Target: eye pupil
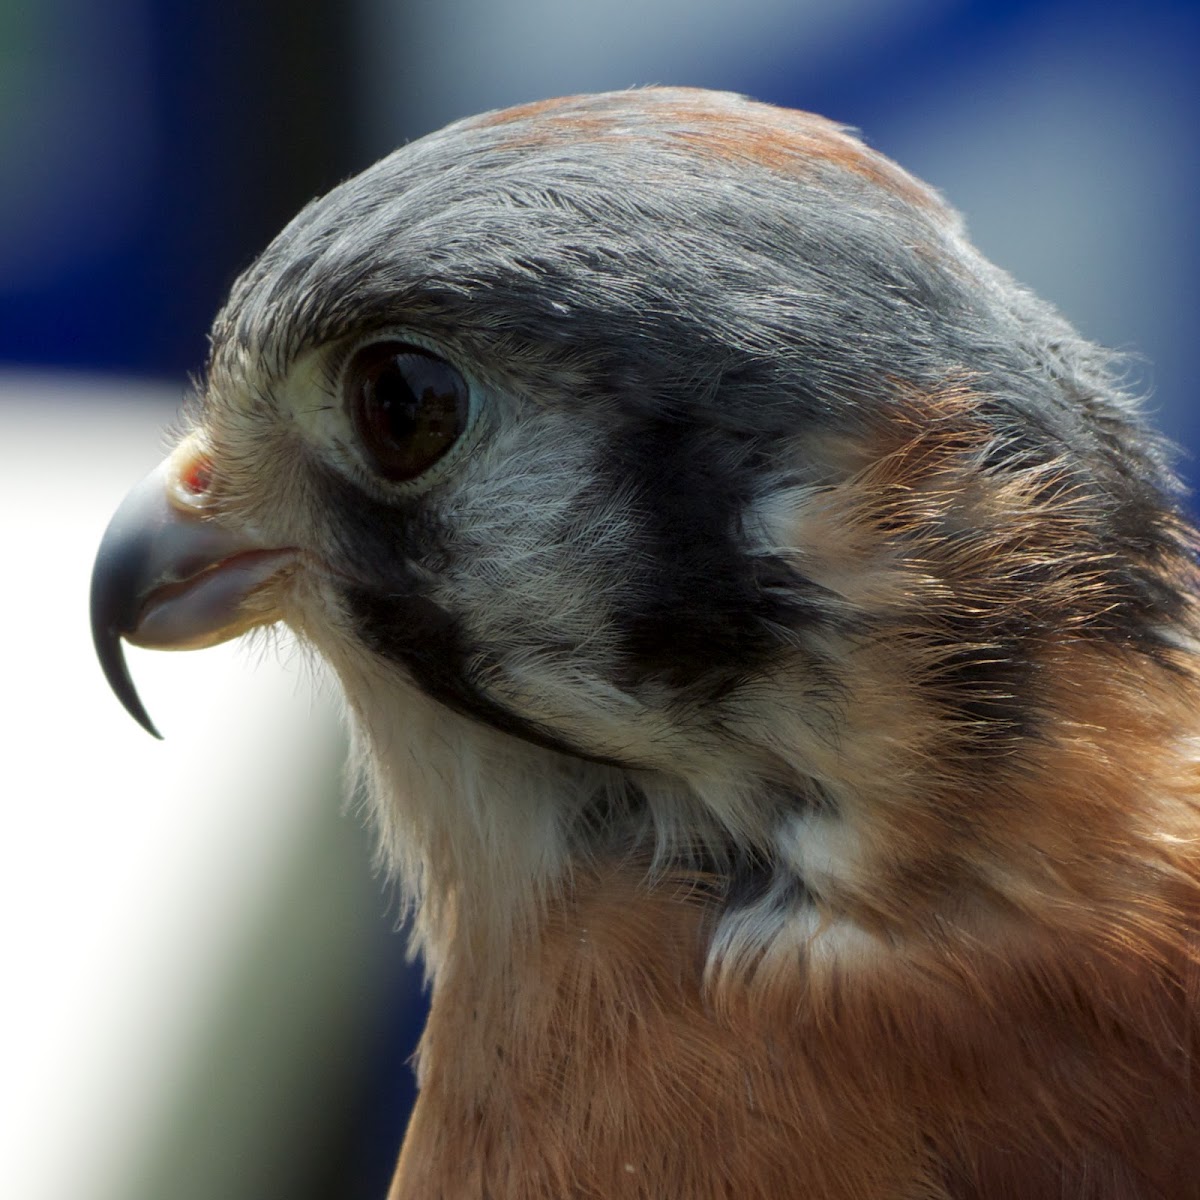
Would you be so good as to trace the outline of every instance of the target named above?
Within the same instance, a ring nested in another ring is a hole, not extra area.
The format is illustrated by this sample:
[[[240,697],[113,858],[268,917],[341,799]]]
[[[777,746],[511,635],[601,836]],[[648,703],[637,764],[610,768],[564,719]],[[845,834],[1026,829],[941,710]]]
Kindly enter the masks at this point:
[[[459,372],[445,360],[419,347],[396,341],[380,341],[356,350],[345,373],[346,400],[355,430],[372,465],[389,481],[406,481],[418,477],[446,453],[465,430],[469,414],[469,389]]]

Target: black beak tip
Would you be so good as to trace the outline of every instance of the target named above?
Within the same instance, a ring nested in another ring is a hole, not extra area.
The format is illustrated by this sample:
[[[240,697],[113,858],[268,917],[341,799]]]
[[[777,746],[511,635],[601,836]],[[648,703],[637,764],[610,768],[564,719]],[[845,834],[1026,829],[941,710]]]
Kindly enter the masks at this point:
[[[98,651],[102,668],[106,678],[115,695],[129,714],[154,738],[162,741],[162,736],[153,723],[138,695],[129,673],[120,639],[113,638],[107,652]]]
[[[120,589],[114,592],[113,581],[100,555],[93,570],[90,603],[90,617],[95,651],[106,680],[115,695],[129,714],[150,734],[161,741],[162,736],[155,727],[139,697],[126,663],[120,628],[123,605],[116,601],[120,595]]]
[[[153,737],[162,740],[162,736],[153,723],[139,697],[129,672],[120,635],[110,627],[98,625],[93,619],[93,636],[96,653],[105,677],[111,689],[128,713]]]

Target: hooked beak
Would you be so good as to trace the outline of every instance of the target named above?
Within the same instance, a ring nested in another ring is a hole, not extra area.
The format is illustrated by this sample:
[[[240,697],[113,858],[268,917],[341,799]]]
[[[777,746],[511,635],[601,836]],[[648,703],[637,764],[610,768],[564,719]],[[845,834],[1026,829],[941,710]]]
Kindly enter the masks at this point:
[[[262,587],[296,560],[295,549],[268,547],[248,533],[229,528],[209,513],[209,463],[194,438],[188,438],[124,498],[112,517],[100,543],[92,574],[90,608],[94,645],[107,682],[128,712],[152,735],[160,737],[137,694],[125,660],[122,638],[138,646],[166,649],[195,649],[224,642],[255,626],[273,623],[281,616]]]

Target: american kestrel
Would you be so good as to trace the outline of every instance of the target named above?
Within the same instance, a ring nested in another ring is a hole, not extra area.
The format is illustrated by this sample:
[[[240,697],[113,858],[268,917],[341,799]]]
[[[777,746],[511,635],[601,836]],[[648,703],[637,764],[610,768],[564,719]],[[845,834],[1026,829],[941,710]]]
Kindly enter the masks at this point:
[[[656,1200],[1020,1200],[1200,1197],[1200,698],[1194,542],[1165,453],[1105,353],[972,248],[957,217],[935,192],[828,120],[707,91],[663,88],[555,100],[471,118],[407,146],[305,208],[237,282],[213,329],[211,357],[190,433],[116,514],[97,561],[92,604],[98,652],[117,693],[145,725],[120,643],[189,648],[282,620],[329,662],[343,687],[357,761],[434,986],[419,1062],[420,1093],[391,1192],[393,1200],[641,1197]]]

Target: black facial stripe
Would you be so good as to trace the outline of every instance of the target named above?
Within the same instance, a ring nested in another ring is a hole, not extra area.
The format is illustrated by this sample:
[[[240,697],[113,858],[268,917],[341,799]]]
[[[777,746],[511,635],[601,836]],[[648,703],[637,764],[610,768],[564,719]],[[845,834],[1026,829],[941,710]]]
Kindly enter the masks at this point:
[[[407,594],[414,589],[411,564],[418,562],[435,571],[443,554],[443,532],[431,518],[428,506],[402,495],[386,502],[361,489],[315,456],[306,464],[318,488],[320,500],[315,508],[326,515],[340,553],[342,573],[353,578],[369,579],[377,592]]]
[[[390,503],[374,498],[319,462],[311,463],[323,493],[324,504],[344,556],[344,572],[351,577],[372,578],[372,585],[347,586],[344,596],[360,640],[373,652],[404,667],[422,691],[452,710],[525,741],[564,754],[609,765],[620,765],[582,749],[535,722],[528,721],[479,691],[471,681],[467,663],[480,660],[483,648],[468,645],[458,619],[423,595],[412,564],[419,562],[426,571],[436,571],[444,564],[443,533],[429,515],[429,506],[400,496]]]
[[[466,663],[480,660],[480,654],[465,641],[460,622],[451,614],[420,593],[384,595],[370,588],[349,586],[344,595],[360,641],[373,652],[404,667],[423,692],[454,711],[530,743],[563,754],[608,765],[620,765],[579,748],[538,723],[528,721],[481,692],[471,681]]]
[[[722,681],[747,674],[778,650],[778,630],[826,619],[819,591],[778,560],[749,554],[739,524],[763,470],[761,456],[750,439],[677,421],[648,419],[627,423],[612,444],[605,467],[615,491],[635,496],[638,567],[614,616],[621,628],[623,659],[630,684],[652,677],[677,688],[722,686]]]

